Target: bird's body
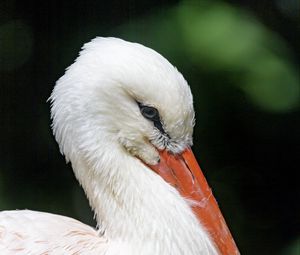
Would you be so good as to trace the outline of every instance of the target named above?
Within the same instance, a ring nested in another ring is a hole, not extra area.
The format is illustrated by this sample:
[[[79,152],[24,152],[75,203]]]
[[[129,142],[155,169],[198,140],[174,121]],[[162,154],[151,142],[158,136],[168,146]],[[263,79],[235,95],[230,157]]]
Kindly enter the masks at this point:
[[[74,64],[70,66],[63,77],[59,79],[51,96],[52,108],[53,130],[61,151],[71,163],[76,177],[82,186],[95,213],[98,224],[97,230],[66,217],[31,211],[9,211],[0,213],[0,254],[51,254],[144,255],[207,255],[218,254],[216,246],[210,234],[192,208],[198,206],[196,201],[191,201],[194,192],[186,196],[185,187],[178,189],[177,184],[171,185],[152,169],[152,165],[160,165],[164,157],[161,151],[168,151],[168,155],[179,155],[191,146],[194,117],[192,97],[189,87],[180,73],[162,56],[150,49],[140,45],[113,38],[97,38],[85,46]],[[206,200],[198,203],[206,206]]]
[[[105,250],[107,247],[107,239],[99,234],[96,230],[74,219],[67,217],[48,213],[26,210],[19,210],[15,211],[5,211],[0,213],[0,220],[1,224],[0,229],[0,254],[7,255],[28,255],[55,254],[59,255],[68,254],[85,254],[89,255],[104,254]]]

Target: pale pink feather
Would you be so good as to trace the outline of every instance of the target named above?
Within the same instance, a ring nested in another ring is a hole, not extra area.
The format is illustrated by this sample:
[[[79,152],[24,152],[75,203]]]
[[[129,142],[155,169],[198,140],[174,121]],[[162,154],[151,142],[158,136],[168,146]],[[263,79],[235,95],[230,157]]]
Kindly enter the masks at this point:
[[[104,254],[108,244],[108,240],[99,234],[95,229],[76,220],[68,217],[48,213],[26,210],[18,210],[14,211],[6,211],[0,212],[0,255],[57,255],[61,254],[68,255],[75,255],[84,254],[88,255],[97,254]]]

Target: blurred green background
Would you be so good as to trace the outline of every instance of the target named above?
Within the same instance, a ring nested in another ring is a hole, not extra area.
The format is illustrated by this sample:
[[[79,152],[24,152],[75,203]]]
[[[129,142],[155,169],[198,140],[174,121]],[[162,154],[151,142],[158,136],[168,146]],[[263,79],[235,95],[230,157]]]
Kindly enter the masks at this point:
[[[85,196],[74,178],[70,165],[66,165],[50,132],[49,105],[46,101],[56,81],[76,57],[81,46],[96,36],[114,36],[141,43],[154,49],[162,54],[181,71],[191,86],[194,96],[197,123],[194,136],[194,150],[211,185],[242,254],[280,254],[293,255],[300,254],[299,211],[299,179],[296,174],[299,169],[300,133],[299,104],[300,100],[299,67],[299,0],[247,1],[165,1],[149,0],[105,1],[7,1],[0,2],[0,108],[1,118],[0,135],[0,210],[25,208],[68,215],[87,223],[94,224]]]

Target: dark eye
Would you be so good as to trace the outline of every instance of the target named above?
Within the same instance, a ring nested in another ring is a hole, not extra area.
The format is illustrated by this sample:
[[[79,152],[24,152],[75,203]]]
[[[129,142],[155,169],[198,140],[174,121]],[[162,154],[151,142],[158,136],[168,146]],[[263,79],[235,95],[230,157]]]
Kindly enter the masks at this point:
[[[154,126],[163,134],[169,138],[170,138],[168,134],[165,131],[161,122],[159,113],[157,109],[153,107],[144,105],[138,102],[137,103],[140,109],[141,114],[147,119],[153,121]]]
[[[149,106],[145,106],[141,105],[140,108],[141,114],[146,118],[153,121],[158,121],[159,119],[159,114],[157,109],[153,107]]]

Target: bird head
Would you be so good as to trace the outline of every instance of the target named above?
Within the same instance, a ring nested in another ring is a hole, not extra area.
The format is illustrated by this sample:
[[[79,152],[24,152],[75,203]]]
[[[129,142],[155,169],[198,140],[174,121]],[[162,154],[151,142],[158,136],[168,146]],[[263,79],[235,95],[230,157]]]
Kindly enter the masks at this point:
[[[73,164],[79,156],[85,158],[86,162],[96,165],[101,157],[106,157],[108,150],[112,154],[118,152],[141,162],[160,176],[168,183],[176,188],[184,197],[193,201],[193,208],[200,221],[205,224],[220,250],[235,251],[235,246],[227,227],[203,175],[191,151],[194,117],[193,100],[190,88],[181,74],[163,57],[153,50],[136,43],[131,43],[117,38],[96,38],[89,43],[85,44],[77,60],[67,70],[64,76],[58,80],[50,98],[52,103],[51,114],[53,121],[53,130],[62,152]],[[231,252],[227,254],[238,254]],[[219,242],[220,237],[224,238]]]

